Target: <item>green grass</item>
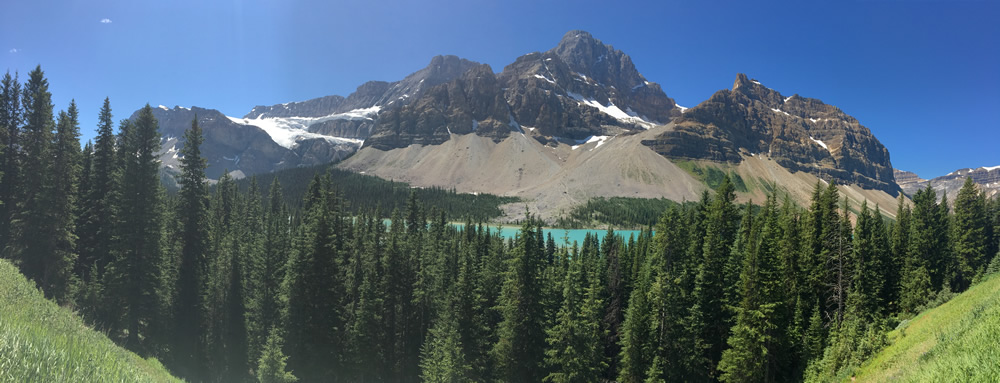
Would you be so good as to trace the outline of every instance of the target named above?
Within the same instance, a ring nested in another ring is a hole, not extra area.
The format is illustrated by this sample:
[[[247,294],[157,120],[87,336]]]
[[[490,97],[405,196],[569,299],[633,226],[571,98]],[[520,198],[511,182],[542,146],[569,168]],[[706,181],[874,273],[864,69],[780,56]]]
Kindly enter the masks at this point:
[[[727,172],[717,167],[709,165],[702,166],[692,161],[677,160],[673,163],[697,179],[703,182],[711,189],[716,189],[722,182],[724,176],[728,174],[736,190],[740,192],[748,192],[749,190],[746,184],[740,175],[731,170]]]
[[[144,359],[116,345],[104,335],[87,327],[74,313],[49,301],[7,260],[0,260],[0,382],[177,382],[156,359]]]
[[[1000,276],[996,274],[938,307],[925,311],[909,321],[905,321],[889,334],[889,345],[863,364],[856,374],[857,381],[942,382],[1000,382],[1000,284]]]

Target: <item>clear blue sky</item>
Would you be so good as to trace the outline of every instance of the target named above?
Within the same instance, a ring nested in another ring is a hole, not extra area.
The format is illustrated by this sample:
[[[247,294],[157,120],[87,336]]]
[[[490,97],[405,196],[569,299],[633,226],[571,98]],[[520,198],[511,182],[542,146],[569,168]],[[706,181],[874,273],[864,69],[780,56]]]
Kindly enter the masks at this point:
[[[787,95],[796,93],[823,100],[858,118],[889,148],[894,166],[931,178],[962,167],[1000,165],[1000,1],[832,1],[766,2],[670,1],[628,2],[592,1],[275,1],[93,1],[7,0],[0,8],[0,70],[19,71],[23,77],[38,63],[45,70],[57,109],[64,109],[74,97],[81,109],[83,139],[92,138],[101,101],[109,96],[116,119],[125,118],[146,103],[217,108],[227,115],[242,116],[253,107],[335,94],[346,95],[367,80],[397,80],[425,66],[435,54],[452,54],[491,65],[496,73],[520,55],[553,47],[567,30],[583,29],[630,55],[641,73],[664,88],[680,105],[692,107],[720,89],[729,88],[740,71]]]

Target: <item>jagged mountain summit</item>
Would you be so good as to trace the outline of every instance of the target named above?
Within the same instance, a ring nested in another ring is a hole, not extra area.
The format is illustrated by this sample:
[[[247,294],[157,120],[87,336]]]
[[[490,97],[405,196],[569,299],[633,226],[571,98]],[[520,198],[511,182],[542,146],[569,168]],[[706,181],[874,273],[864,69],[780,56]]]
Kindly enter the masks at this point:
[[[904,170],[894,169],[896,179],[903,192],[912,196],[917,190],[926,188],[929,183],[939,196],[946,193],[949,197],[949,201],[953,201],[964,184],[966,178],[971,178],[989,197],[1000,193],[1000,166],[988,166],[990,167],[968,168],[959,169],[945,175],[928,180],[920,178],[917,174]]]
[[[381,115],[372,136],[364,145],[384,150],[405,147],[412,144],[435,145],[448,140],[451,134],[476,134],[499,142],[513,133],[523,134],[525,130],[536,131],[543,139],[571,143],[597,136],[608,136],[638,131],[669,122],[671,117],[680,114],[680,110],[658,85],[647,81],[637,70],[628,56],[582,31],[569,31],[554,49],[523,55],[496,75],[488,65],[474,66],[456,79],[429,89],[414,101],[389,108]]]

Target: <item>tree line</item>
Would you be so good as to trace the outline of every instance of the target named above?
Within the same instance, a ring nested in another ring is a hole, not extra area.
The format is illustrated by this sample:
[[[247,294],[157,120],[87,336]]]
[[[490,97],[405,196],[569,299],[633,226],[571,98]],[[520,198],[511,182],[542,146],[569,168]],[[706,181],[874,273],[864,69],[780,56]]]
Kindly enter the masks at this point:
[[[735,204],[735,187],[728,177],[696,203],[669,205],[653,228],[626,239],[609,229],[603,237],[587,236],[582,243],[562,243],[542,234],[541,223],[529,213],[515,239],[470,221],[461,230],[448,223],[448,214],[410,193],[405,204],[390,211],[355,211],[331,173],[312,174],[297,206],[289,207],[281,181],[273,177],[266,191],[252,178],[243,189],[227,176],[209,189],[197,119],[186,133],[181,155],[180,192],[168,196],[159,180],[157,123],[148,105],[114,132],[109,100],[101,108],[96,140],[80,150],[76,105],[55,116],[43,72],[37,67],[23,86],[8,72],[0,93],[0,249],[53,300],[74,308],[113,340],[143,356],[158,357],[173,373],[192,381],[511,381],[515,382],[642,381],[778,381],[823,380],[861,362],[885,343],[885,333],[898,322],[999,270],[1000,206],[968,180],[955,199],[954,210],[929,187],[915,194],[911,203],[901,197],[895,220],[884,219],[876,205],[851,216],[835,185],[817,183],[810,206],[803,208],[772,194],[762,206]]]

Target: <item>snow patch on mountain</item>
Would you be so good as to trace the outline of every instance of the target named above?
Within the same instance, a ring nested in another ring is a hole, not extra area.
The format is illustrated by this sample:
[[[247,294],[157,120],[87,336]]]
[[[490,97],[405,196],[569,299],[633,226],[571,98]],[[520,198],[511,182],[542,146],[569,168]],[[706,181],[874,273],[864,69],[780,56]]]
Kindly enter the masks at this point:
[[[828,151],[830,150],[828,146],[822,141],[814,138],[810,136],[809,138],[814,142],[816,143]]]
[[[589,150],[595,149],[603,145],[606,141],[610,139],[610,136],[590,136],[585,139],[581,140],[576,140],[577,145],[570,146],[573,151],[584,145],[596,142],[598,144],[593,148]]]
[[[582,105],[586,105],[595,108],[612,117],[624,122],[636,124],[648,129],[656,125],[656,123],[638,115],[629,107],[624,111],[612,103],[610,103],[606,106],[595,100],[590,98],[586,98],[580,94],[572,92],[567,92],[567,95],[577,101]]]
[[[320,117],[259,117],[254,119],[226,116],[232,122],[243,125],[255,126],[263,130],[271,137],[274,142],[283,147],[290,149],[294,148],[300,140],[315,139],[320,138],[335,143],[352,143],[360,146],[364,140],[323,135],[307,131],[311,125],[333,120],[372,120],[382,107],[374,106],[369,108],[357,109],[342,113],[338,113]]]

